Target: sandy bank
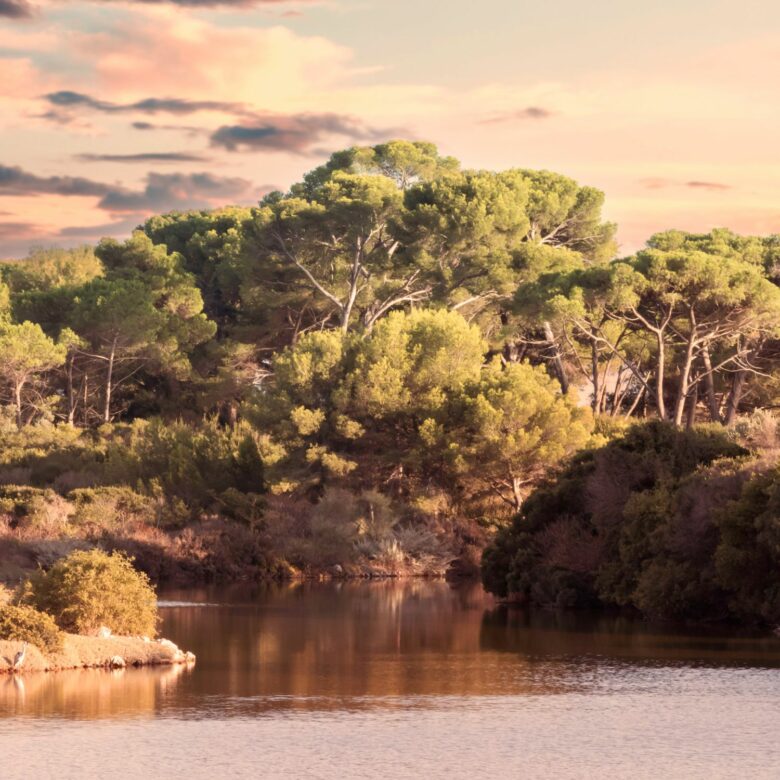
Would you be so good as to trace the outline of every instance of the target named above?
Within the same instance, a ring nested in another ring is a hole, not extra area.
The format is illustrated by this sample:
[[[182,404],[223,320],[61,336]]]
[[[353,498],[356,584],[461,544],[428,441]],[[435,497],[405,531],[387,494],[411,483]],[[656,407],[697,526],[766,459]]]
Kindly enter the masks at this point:
[[[165,665],[194,662],[195,655],[183,651],[167,640],[145,640],[141,638],[117,636],[107,638],[65,634],[62,652],[47,655],[34,646],[28,644],[25,660],[19,672],[50,671],[66,669],[110,667],[120,665],[117,659],[122,659],[125,666]],[[22,642],[0,640],[0,673],[11,673],[13,655],[22,648]]]

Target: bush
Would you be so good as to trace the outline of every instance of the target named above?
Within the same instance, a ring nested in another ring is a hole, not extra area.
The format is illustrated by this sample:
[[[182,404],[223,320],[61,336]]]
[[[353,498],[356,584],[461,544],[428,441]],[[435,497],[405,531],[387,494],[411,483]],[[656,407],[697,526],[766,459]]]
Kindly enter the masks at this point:
[[[19,606],[5,605],[0,607],[0,639],[27,642],[48,653],[53,653],[61,650],[63,637],[53,618],[48,614],[41,612],[30,606]]]
[[[31,578],[28,598],[34,606],[52,615],[61,628],[76,633],[91,633],[106,625],[116,634],[135,635],[155,635],[158,619],[155,593],[146,575],[133,569],[132,560],[120,553],[108,554],[98,550],[74,552],[58,562],[47,572],[40,571]]]
[[[761,551],[754,553],[755,539],[746,540],[743,529],[755,527],[756,501],[719,522],[719,515],[739,494],[755,468],[745,457],[747,453],[722,429],[704,425],[684,432],[667,423],[656,422],[636,425],[601,448],[579,454],[557,479],[533,492],[510,527],[501,531],[483,555],[482,572],[484,587],[500,596],[519,598],[550,606],[631,606],[651,617],[678,619],[764,619],[779,613],[768,594],[777,563],[769,553],[768,535],[759,533]],[[746,595],[750,579],[754,598]]]
[[[8,517],[10,528],[17,528],[26,535],[42,537],[65,535],[69,532],[69,519],[72,508],[68,502],[51,490],[19,485],[0,485],[0,513]]]
[[[155,419],[150,421],[138,420],[129,426],[118,427],[108,449],[103,475],[107,483],[138,486],[137,490],[152,495],[160,493],[170,502],[177,501],[189,508],[194,517],[218,503],[218,496],[229,490],[258,494],[265,491],[263,468],[254,432],[244,422],[230,428],[222,428],[215,419],[207,420],[195,427],[180,421],[168,423]]]
[[[139,494],[127,487],[99,487],[72,490],[68,495],[74,506],[73,524],[83,529],[94,531],[107,531],[126,530],[134,525],[154,524],[158,516],[158,508],[154,499]]]

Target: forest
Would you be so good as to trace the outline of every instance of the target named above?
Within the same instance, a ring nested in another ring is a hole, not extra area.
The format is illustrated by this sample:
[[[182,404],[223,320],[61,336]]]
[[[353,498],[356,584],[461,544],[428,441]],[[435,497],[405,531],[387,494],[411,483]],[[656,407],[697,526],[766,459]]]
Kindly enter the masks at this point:
[[[298,576],[478,573],[484,549],[484,584],[502,597],[548,605],[621,607],[664,618],[780,622],[780,532],[775,409],[780,387],[780,236],[741,236],[721,228],[702,235],[672,230],[654,235],[632,256],[619,256],[614,225],[602,219],[603,193],[555,172],[466,170],[427,142],[395,141],[340,151],[285,192],[270,192],[257,206],[163,214],[149,219],[127,239],[71,249],[42,248],[0,265],[0,561],[0,577],[10,580],[75,550],[97,546],[129,553],[153,579],[181,581]]]

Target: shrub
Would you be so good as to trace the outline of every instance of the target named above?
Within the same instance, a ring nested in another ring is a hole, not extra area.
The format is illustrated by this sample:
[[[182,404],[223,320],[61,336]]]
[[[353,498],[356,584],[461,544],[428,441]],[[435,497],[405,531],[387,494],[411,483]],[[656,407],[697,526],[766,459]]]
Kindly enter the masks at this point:
[[[211,507],[219,495],[232,488],[237,491],[260,494],[264,492],[263,466],[254,432],[243,422],[231,428],[222,428],[214,418],[195,427],[180,421],[168,423],[155,419],[150,421],[139,420],[117,431],[109,446],[104,471],[105,482],[137,486],[140,491],[153,495],[160,491],[169,501],[178,500],[188,507],[194,516]]]
[[[748,481],[753,467],[745,458],[747,452],[732,441],[729,433],[710,425],[682,431],[667,423],[654,422],[636,425],[601,448],[579,454],[557,478],[533,492],[511,526],[501,531],[483,555],[482,571],[484,587],[502,597],[516,597],[551,606],[633,606],[648,616],[677,619],[717,619],[732,616],[759,618],[779,613],[776,608],[759,609],[756,603],[771,601],[767,595],[776,562],[768,553],[771,544],[761,543],[761,551],[753,556],[750,540],[745,544],[742,529],[755,527],[755,500],[744,512],[745,522],[736,509],[718,525],[717,517],[721,508],[740,495],[741,486]],[[734,597],[747,592],[746,581],[755,575],[754,593],[762,593],[761,598],[743,598],[740,615]],[[740,527],[730,538],[728,529]]]
[[[20,485],[0,485],[0,512],[8,517],[12,528],[17,528],[26,535],[43,536],[43,537],[68,534],[69,519],[72,508],[67,501],[53,491]]]
[[[133,525],[154,523],[157,517],[157,508],[154,499],[139,494],[127,487],[79,488],[70,492],[68,496],[74,506],[73,524],[85,529],[114,531],[127,528]]]
[[[48,653],[58,652],[62,647],[63,635],[51,616],[30,606],[24,606],[2,605],[0,609],[0,639],[27,642]]]
[[[146,575],[134,569],[131,559],[120,553],[108,554],[99,550],[75,551],[58,562],[47,572],[40,571],[30,579],[29,598],[34,606],[51,614],[62,629],[78,633],[92,633],[104,625],[115,633],[131,635],[155,635],[158,618],[155,593]]]

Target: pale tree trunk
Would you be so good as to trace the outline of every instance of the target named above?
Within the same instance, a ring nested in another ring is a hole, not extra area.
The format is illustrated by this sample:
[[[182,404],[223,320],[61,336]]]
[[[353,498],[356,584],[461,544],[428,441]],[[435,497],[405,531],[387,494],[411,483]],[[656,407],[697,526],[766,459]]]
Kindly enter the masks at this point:
[[[658,332],[657,337],[658,352],[656,374],[656,407],[659,418],[663,420],[667,419],[664,397],[665,347],[662,333]]]
[[[20,429],[23,427],[22,410],[22,391],[25,381],[25,380],[15,382],[14,387],[14,397],[17,427]]]
[[[364,246],[363,238],[358,237],[355,250],[350,278],[350,289],[346,301],[343,305],[341,312],[341,328],[344,333],[348,332],[352,312],[357,296],[361,271],[363,267],[362,261]]]
[[[736,421],[739,405],[744,389],[744,385],[747,378],[747,371],[743,370],[739,370],[734,375],[732,383],[732,388],[729,395],[726,407],[725,423],[727,427],[732,427]]]
[[[702,348],[702,359],[705,371],[704,379],[704,383],[706,394],[706,400],[712,422],[721,422],[720,407],[716,397],[711,359],[708,346],[705,344]]]
[[[511,477],[512,484],[512,488],[515,505],[515,509],[519,512],[522,506],[523,498],[521,490],[522,480],[516,477]]]
[[[113,340],[110,352],[109,352],[106,380],[103,416],[103,423],[109,423],[111,419],[110,408],[112,396],[113,382],[113,373],[116,350],[116,339]]]
[[[88,415],[89,411],[88,400],[88,390],[89,384],[88,380],[88,376],[85,372],[84,379],[83,402],[83,421],[84,427],[88,426],[89,419]]]
[[[696,413],[699,397],[699,385],[697,381],[689,395],[688,411],[686,423],[686,428],[690,429],[694,426],[696,419]]]
[[[695,330],[689,337],[686,349],[685,358],[680,377],[680,382],[674,412],[674,422],[677,427],[681,426],[685,407],[685,403],[691,388],[689,384],[692,364],[694,355],[695,335]]]
[[[595,416],[601,412],[601,396],[599,379],[598,348],[595,339],[591,339],[591,364],[592,374],[593,396],[592,408]]]
[[[553,364],[555,372],[560,384],[562,393],[566,395],[569,389],[569,383],[558,344],[549,321],[545,321],[543,325],[545,337],[553,351]]]
[[[71,354],[67,359],[66,366],[66,390],[67,412],[67,423],[73,426],[75,419],[76,406],[77,402],[74,394],[73,379],[73,366],[74,358]]]

